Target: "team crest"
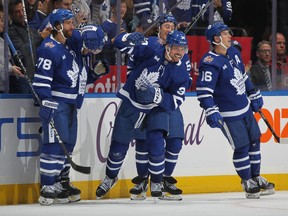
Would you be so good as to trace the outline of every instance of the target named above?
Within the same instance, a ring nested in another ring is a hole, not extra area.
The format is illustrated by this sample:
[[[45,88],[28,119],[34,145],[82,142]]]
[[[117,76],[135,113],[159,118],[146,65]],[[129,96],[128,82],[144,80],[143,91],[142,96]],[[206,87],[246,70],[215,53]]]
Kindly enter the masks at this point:
[[[205,57],[203,61],[205,62],[209,62],[209,63],[213,61],[214,58],[210,57],[212,56],[209,56]]]
[[[46,44],[45,42],[45,47],[53,48],[55,45],[54,46],[53,42],[47,42]]]
[[[159,78],[159,72],[148,72],[147,68],[145,68],[142,72],[140,76],[135,80],[135,87],[138,89],[145,89],[149,86],[159,87],[159,84],[157,82]]]
[[[245,85],[245,75],[243,78],[243,75],[239,69],[235,67],[234,70],[234,78],[230,80],[230,84],[236,89],[237,93],[237,95],[241,95],[245,94],[246,90]]]

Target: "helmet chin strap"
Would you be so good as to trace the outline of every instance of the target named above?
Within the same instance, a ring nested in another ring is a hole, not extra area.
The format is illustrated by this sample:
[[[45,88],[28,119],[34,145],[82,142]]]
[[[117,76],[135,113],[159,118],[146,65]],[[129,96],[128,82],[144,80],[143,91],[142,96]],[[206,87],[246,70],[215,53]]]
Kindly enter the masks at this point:
[[[224,45],[222,41],[222,37],[220,36],[219,35],[220,41],[220,43],[217,43],[213,41],[213,44],[222,46],[223,48],[227,50],[229,47],[227,47]]]
[[[169,61],[172,61],[172,59],[170,55],[170,51],[171,49],[170,45],[166,45],[165,47],[167,58],[168,56]]]
[[[65,40],[66,40],[68,39],[64,36],[63,31],[63,24],[60,24],[61,28],[58,30],[55,26],[54,29],[62,35]]]

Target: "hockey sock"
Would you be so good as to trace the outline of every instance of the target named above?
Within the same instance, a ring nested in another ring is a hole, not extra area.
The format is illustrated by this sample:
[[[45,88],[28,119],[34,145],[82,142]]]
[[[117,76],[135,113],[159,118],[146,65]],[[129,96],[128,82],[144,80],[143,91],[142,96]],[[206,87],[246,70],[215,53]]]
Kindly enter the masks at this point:
[[[148,159],[148,148],[146,142],[146,140],[138,139],[136,141],[136,156],[135,154],[136,160],[136,166],[138,175],[142,177],[148,176],[148,164],[149,166]]]
[[[171,176],[174,170],[178,160],[178,156],[180,151],[182,147],[182,139],[176,138],[168,138],[166,139],[165,158],[165,168],[164,175],[167,176]]]
[[[109,178],[114,179],[118,174],[121,168],[125,158],[127,152],[129,147],[129,143],[127,144],[117,142],[113,140],[112,140],[109,153],[108,155],[106,169],[106,174]]]
[[[251,166],[251,171],[252,177],[256,177],[260,175],[261,158],[260,147],[260,140],[257,140],[256,142],[251,145],[250,144],[249,151],[249,155]]]
[[[250,179],[252,177],[251,174],[251,169],[249,155],[248,156],[249,145],[247,145],[240,148],[235,149],[234,151],[233,158],[233,162],[235,169],[237,173],[240,177],[241,179],[246,180]]]
[[[162,180],[163,174],[165,167],[164,145],[163,131],[159,130],[154,130],[147,133],[147,141],[149,156],[149,172],[151,177],[151,181],[155,183],[161,182]]]

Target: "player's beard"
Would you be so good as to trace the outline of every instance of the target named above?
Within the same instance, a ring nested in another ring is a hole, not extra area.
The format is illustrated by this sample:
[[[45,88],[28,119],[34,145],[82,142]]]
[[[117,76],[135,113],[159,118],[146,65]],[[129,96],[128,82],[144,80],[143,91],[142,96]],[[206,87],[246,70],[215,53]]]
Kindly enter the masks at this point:
[[[68,31],[63,31],[63,36],[64,34],[65,38],[69,38],[73,36],[72,35],[73,31],[71,30],[66,30]]]

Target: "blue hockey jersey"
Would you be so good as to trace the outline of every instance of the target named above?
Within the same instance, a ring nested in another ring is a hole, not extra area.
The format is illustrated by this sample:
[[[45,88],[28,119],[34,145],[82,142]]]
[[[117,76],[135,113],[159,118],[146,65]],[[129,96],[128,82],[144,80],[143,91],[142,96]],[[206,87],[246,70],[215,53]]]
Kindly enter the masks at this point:
[[[128,54],[142,60],[136,65],[138,66],[133,69],[124,85],[117,94],[118,97],[131,104],[136,109],[146,113],[158,105],[156,103],[146,104],[141,104],[137,102],[135,93],[137,88],[138,90],[143,83],[149,82],[149,85],[156,87],[160,87],[164,92],[163,99],[159,106],[167,110],[175,110],[182,104],[185,99],[185,91],[191,86],[191,80],[187,71],[186,64],[181,61],[177,63],[168,62],[165,58],[165,48],[159,41],[159,37],[149,37],[147,43],[143,43],[142,45],[132,47]],[[126,43],[122,42],[123,33],[116,37],[115,42],[115,46],[120,49],[124,47]]]
[[[44,40],[37,51],[37,68],[33,82],[33,86],[40,99],[51,99],[77,105],[77,109],[81,107],[85,91],[87,79],[87,72],[85,64],[84,66],[83,56],[81,52],[83,42],[79,31],[74,30],[71,38],[67,40],[65,46],[54,39],[52,35]]]
[[[219,55],[212,51],[209,52],[204,55],[200,62],[199,69],[199,77],[197,78],[196,87],[197,97],[200,102],[200,106],[206,110],[215,106],[219,106],[219,111],[223,118],[228,121],[242,118],[247,115],[248,111],[250,108],[250,102],[246,94],[255,88],[245,72],[245,70],[241,55],[237,49],[231,46],[227,51],[227,55]]]

